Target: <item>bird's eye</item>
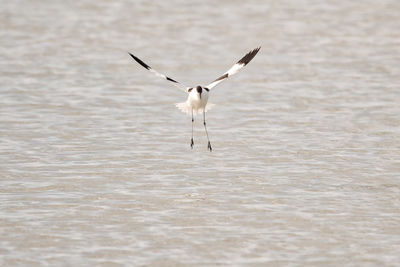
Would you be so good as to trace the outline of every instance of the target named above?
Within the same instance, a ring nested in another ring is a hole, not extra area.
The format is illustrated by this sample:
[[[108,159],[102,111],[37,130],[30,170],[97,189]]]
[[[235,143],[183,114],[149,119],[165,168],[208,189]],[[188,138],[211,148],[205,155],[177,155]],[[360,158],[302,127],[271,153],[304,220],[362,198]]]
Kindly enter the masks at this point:
[[[190,92],[194,89],[192,88],[190,88],[189,87],[188,92]]]

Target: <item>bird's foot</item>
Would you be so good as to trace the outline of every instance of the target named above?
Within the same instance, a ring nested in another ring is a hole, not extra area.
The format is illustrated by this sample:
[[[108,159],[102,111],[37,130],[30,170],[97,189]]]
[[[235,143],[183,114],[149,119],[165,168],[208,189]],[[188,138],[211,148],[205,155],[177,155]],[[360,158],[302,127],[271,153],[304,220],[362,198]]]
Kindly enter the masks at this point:
[[[191,149],[193,149],[194,143],[193,138],[191,138],[191,145],[190,143]]]
[[[212,151],[212,149],[210,141],[208,141],[208,148],[211,153]]]

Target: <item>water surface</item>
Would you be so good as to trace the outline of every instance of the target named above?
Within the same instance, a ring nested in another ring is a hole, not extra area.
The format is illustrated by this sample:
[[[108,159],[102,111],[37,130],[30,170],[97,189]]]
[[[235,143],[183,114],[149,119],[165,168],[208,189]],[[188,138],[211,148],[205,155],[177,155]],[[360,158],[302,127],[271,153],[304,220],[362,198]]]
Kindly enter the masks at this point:
[[[76,3],[19,0],[4,2],[0,8],[1,35],[0,62],[0,266],[68,265],[235,266],[339,266],[396,266],[400,260],[400,118],[400,26],[398,1],[308,1],[200,1],[80,1]],[[154,68],[189,86],[205,85],[218,77],[249,50],[260,45],[262,50],[243,71],[216,87],[209,100],[217,105],[207,115],[213,152],[209,154],[201,119],[196,120],[194,150],[190,149],[191,119],[175,108],[174,103],[185,101],[185,94],[138,66],[126,52],[133,52]]]

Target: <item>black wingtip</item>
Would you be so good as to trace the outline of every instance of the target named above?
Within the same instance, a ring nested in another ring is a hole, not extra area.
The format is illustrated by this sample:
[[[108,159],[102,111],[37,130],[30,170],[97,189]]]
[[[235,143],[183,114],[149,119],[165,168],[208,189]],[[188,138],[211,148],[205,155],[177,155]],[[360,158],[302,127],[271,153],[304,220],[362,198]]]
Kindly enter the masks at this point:
[[[142,66],[147,69],[148,69],[148,70],[152,68],[149,66],[141,60],[129,52],[127,53],[137,62]]]
[[[237,62],[238,64],[242,64],[247,65],[255,56],[259,51],[261,48],[261,46],[260,46],[256,48],[247,53],[244,57]]]

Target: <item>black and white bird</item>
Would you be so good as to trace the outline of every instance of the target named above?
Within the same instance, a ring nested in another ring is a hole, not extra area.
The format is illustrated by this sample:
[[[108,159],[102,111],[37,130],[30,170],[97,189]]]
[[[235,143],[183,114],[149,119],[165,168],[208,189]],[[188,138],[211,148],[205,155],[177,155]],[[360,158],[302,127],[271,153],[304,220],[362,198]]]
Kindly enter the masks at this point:
[[[193,131],[194,115],[201,113],[203,114],[203,123],[207,137],[208,143],[208,148],[211,153],[212,149],[207,130],[206,124],[205,113],[214,105],[207,102],[210,94],[210,90],[220,83],[236,73],[245,66],[253,59],[260,49],[260,47],[254,49],[249,52],[236,63],[226,72],[221,76],[206,86],[187,87],[175,80],[154,70],[140,59],[134,55],[130,53],[129,54],[132,58],[142,66],[157,76],[167,80],[173,83],[177,87],[187,93],[188,95],[186,102],[178,103],[176,105],[182,112],[186,113],[192,117],[192,135],[190,143],[192,150],[194,145],[193,135]]]

